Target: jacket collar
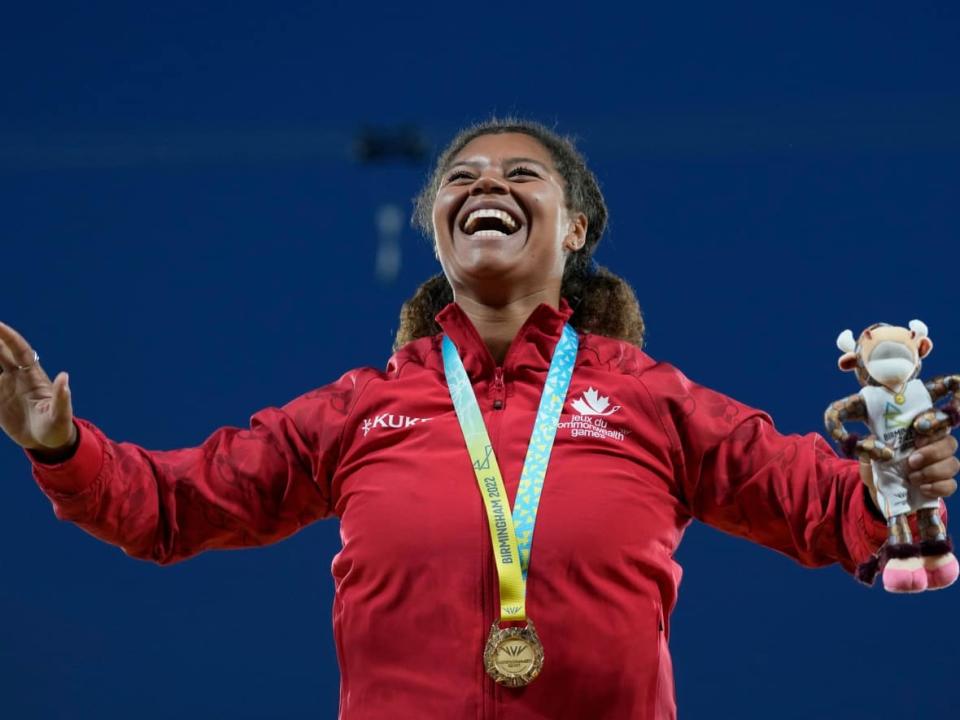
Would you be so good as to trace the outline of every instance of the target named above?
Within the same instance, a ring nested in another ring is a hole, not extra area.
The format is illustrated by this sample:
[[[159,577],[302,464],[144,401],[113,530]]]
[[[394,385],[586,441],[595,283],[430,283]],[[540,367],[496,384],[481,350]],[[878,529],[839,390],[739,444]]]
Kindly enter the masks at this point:
[[[503,370],[510,375],[524,366],[539,370],[548,367],[564,326],[574,312],[565,299],[561,298],[559,308],[555,308],[543,302],[533,310],[516,335],[505,356]],[[454,302],[449,304],[435,316],[436,321],[455,344],[469,376],[475,378],[494,374],[496,363],[472,322],[460,306]]]

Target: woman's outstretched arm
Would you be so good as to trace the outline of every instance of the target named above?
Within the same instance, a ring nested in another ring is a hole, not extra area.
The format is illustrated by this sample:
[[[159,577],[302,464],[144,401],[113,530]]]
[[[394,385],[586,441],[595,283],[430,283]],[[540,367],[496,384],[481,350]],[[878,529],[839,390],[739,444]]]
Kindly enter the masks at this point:
[[[640,376],[656,403],[674,448],[677,487],[691,514],[709,525],[778,550],[811,567],[838,562],[851,572],[867,560],[887,538],[886,526],[862,480],[859,462],[839,458],[820,434],[784,435],[778,432],[767,415],[691,381],[674,368],[661,362]],[[939,496],[948,496],[957,486],[947,479],[957,472],[956,441],[947,436],[920,450],[921,460],[910,479]],[[932,485],[933,476],[946,474],[944,482]]]
[[[109,440],[93,423],[74,417],[66,373],[61,373],[51,383],[25,340],[9,326],[0,325],[0,428],[25,450],[32,461],[35,480],[51,500],[57,517],[74,522],[92,535],[122,548],[128,555],[164,564],[175,562],[207,549],[263,545],[280,540],[313,521],[332,514],[330,482],[338,457],[342,431],[359,391],[374,371],[351,372],[332,384],[303,395],[280,408],[266,408],[252,416],[249,429],[225,427],[214,432],[197,448],[152,452],[134,444]]]

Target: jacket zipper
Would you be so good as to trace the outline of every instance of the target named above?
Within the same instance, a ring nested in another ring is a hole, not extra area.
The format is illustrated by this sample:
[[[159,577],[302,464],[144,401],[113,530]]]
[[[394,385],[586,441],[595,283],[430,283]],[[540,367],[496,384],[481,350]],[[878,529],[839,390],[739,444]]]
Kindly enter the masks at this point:
[[[498,366],[495,370],[493,385],[493,410],[502,410],[505,406],[505,400],[506,396],[504,378],[503,368]]]

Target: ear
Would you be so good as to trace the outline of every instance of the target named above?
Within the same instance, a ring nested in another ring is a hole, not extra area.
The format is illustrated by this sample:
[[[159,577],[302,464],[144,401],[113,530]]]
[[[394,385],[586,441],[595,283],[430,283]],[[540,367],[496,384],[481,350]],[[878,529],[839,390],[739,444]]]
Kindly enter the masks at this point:
[[[568,234],[564,237],[563,245],[565,249],[571,252],[575,252],[581,249],[585,246],[588,223],[585,213],[580,212],[570,214]]]
[[[918,356],[922,359],[928,356],[932,350],[933,345],[932,341],[927,337],[923,337],[918,343]]]
[[[855,341],[851,330],[847,329],[842,332],[838,337],[836,342],[838,349],[846,353],[854,352],[856,348],[856,341]]]
[[[848,352],[841,356],[838,361],[838,366],[841,371],[848,372],[855,370],[857,366],[857,354],[854,352]]]

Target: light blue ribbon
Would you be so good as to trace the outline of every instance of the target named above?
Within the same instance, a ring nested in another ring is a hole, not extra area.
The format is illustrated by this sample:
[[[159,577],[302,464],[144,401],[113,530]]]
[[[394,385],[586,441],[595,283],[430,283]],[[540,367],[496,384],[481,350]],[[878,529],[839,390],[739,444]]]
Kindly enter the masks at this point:
[[[578,349],[578,337],[576,331],[567,323],[554,352],[541,397],[534,427],[528,446],[512,514],[517,540],[523,578],[526,582],[537,511],[551,452],[557,432],[559,420],[571,380]],[[442,350],[446,378],[453,403],[468,447],[474,442],[481,442],[493,452],[485,424],[470,381],[454,343],[444,335]]]

